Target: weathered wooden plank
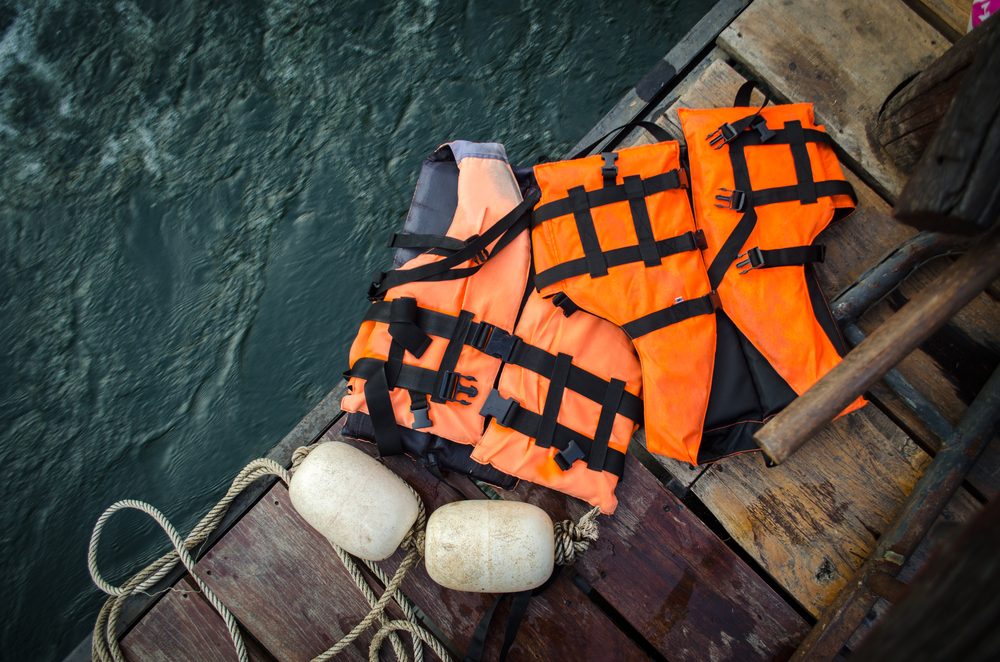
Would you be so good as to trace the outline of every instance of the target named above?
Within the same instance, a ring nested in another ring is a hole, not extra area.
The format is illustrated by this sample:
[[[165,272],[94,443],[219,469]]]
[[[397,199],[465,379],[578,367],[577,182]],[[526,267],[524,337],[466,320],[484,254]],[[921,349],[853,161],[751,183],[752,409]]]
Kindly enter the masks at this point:
[[[888,95],[902,82],[925,67],[946,49],[948,41],[899,0],[843,0],[839,2],[812,2],[808,0],[757,0],[720,35],[719,43],[777,94],[790,101],[809,101],[815,103],[817,117],[860,170],[863,178],[872,183],[881,194],[895,198],[906,178],[870,137],[869,130]]]
[[[599,517],[600,539],[573,566],[601,596],[669,660],[749,660],[787,657],[807,630],[804,620],[673,494],[664,488],[631,454],[626,461],[625,477],[616,490],[620,505],[612,517]],[[540,506],[556,519],[577,519],[589,509],[584,502],[522,481],[511,496]]]
[[[707,505],[734,538],[807,609],[816,615],[830,602],[875,545],[878,536],[894,518],[899,507],[931,459],[875,408],[870,407],[835,421],[820,432],[783,465],[767,469],[759,456],[739,456],[710,468],[694,485],[693,492]],[[960,513],[974,511],[976,502],[963,492],[955,509]],[[962,514],[951,514],[961,520]]]
[[[935,28],[951,40],[955,41],[965,34],[969,21],[972,0],[908,0],[908,4],[923,18]]]
[[[578,657],[584,652],[594,659],[646,659],[645,653],[581,592],[562,574],[540,595],[532,599],[511,651],[511,659],[539,660],[570,659]],[[480,618],[496,599],[496,595],[459,592],[442,588],[431,580],[421,564],[407,575],[403,585],[404,591],[443,633],[455,651],[465,651]],[[387,466],[410,484],[421,496],[429,512],[445,504],[461,498],[485,498],[468,480],[460,476],[450,475],[446,485],[404,455],[385,459]],[[504,603],[496,612],[491,635],[488,639],[485,659],[496,659],[499,652],[508,605]],[[383,563],[389,573],[397,567],[403,555],[398,554]],[[369,453],[375,453],[371,444],[354,444]]]
[[[291,506],[286,487],[279,482],[214,546],[196,566],[196,571],[252,635],[280,660],[308,660],[331,646],[353,627],[370,610],[368,605],[325,538],[306,524]],[[370,634],[357,640],[345,654],[348,659],[366,659]]]
[[[123,651],[130,662],[230,662],[235,656],[234,647],[224,623],[208,602],[203,598],[195,585],[185,578],[163,596],[145,616],[124,638],[121,643]],[[251,660],[263,662],[274,659],[249,637],[245,642]]]

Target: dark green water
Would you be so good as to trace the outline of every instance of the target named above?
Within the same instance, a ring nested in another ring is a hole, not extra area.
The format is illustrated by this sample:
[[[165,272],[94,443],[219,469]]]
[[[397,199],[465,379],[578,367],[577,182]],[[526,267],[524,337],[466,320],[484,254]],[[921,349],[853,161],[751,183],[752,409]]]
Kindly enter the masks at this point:
[[[495,2],[189,2],[157,1],[4,3],[0,0],[0,334],[0,449],[2,464],[3,659],[53,659],[65,654],[86,634],[101,597],[90,585],[84,558],[91,524],[105,506],[125,496],[152,501],[186,532],[246,461],[266,451],[338,380],[359,313],[367,275],[388,260],[383,242],[404,215],[422,156],[449,138],[504,141],[513,161],[563,153],[706,11],[713,1],[616,2],[612,0]],[[137,518],[122,516],[101,550],[104,571],[115,579],[166,550],[164,537]]]

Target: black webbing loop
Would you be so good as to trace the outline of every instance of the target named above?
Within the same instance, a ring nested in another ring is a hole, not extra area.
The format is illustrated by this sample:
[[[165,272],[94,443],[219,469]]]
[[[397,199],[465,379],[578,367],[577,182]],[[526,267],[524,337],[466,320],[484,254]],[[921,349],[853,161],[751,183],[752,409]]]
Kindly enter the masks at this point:
[[[825,245],[809,245],[777,249],[763,250],[758,247],[752,247],[738,257],[745,258],[735,265],[742,270],[740,274],[745,274],[749,271],[755,269],[794,266],[800,266],[810,263],[816,263],[825,261]]]
[[[399,248],[423,250],[430,249],[439,249],[451,252],[463,249],[466,245],[466,241],[444,235],[422,234],[401,232],[394,234],[389,243],[389,248]]]
[[[631,339],[635,339],[652,332],[699,315],[713,314],[719,306],[719,299],[715,292],[704,296],[680,302],[627,323],[621,327]]]
[[[639,252],[646,267],[660,266],[661,260],[656,244],[646,202],[645,188],[641,176],[633,175],[624,178],[623,184],[627,198],[629,202],[632,219],[638,242]]]
[[[647,121],[635,121],[612,129],[602,136],[570,157],[570,160],[584,157],[590,154],[602,143],[608,138],[624,129],[641,128],[645,130],[658,142],[670,141],[675,139],[669,131],[658,125],[653,122]]]
[[[403,452],[402,442],[396,424],[395,415],[389,393],[389,388],[385,373],[385,364],[383,363],[366,380],[364,387],[365,398],[375,434],[376,445],[380,456],[396,455]]]
[[[558,415],[572,362],[572,357],[564,353],[559,353],[556,358],[555,365],[549,378],[549,387],[547,391],[538,431],[535,438],[538,446],[548,448],[553,444]]]
[[[438,368],[438,379],[431,397],[432,401],[440,403],[448,399],[451,390],[445,382],[454,372],[459,358],[469,332],[473,317],[473,313],[468,311],[461,311]]]
[[[682,170],[671,170],[642,180],[646,197],[665,191],[688,187],[688,180],[686,172]],[[546,221],[573,213],[574,207],[569,197],[554,200],[538,207],[532,214],[533,222],[536,225]],[[598,207],[628,200],[624,184],[609,187],[605,187],[587,192],[587,201],[590,208]]]
[[[608,268],[603,255],[590,210],[587,193],[583,186],[571,188],[568,192],[574,218],[588,268],[588,273],[593,278],[608,275]]]
[[[813,177],[813,171],[808,151],[806,145],[806,140],[801,122],[796,120],[785,123],[784,130],[787,135],[792,154],[797,183],[798,199],[804,204],[811,204],[817,202],[817,193]]]
[[[747,107],[751,106],[751,99],[753,90],[758,89],[756,81],[748,80],[741,85],[735,96],[733,104],[734,107]],[[762,90],[760,90],[765,99],[764,103],[762,107],[766,105],[769,101],[766,93]]]
[[[537,188],[531,188],[526,191],[524,200],[474,240],[467,241],[464,248],[436,262],[407,269],[396,269],[381,273],[372,281],[368,292],[369,298],[374,299],[382,296],[390,289],[406,283],[421,281],[455,280],[469,277],[478,271],[489,257],[499,252],[510,243],[519,233],[527,228],[531,217],[530,212],[541,196]],[[454,268],[458,265],[471,260],[476,260],[475,266],[463,268]],[[493,242],[497,242],[491,252],[486,252]]]
[[[393,340],[413,355],[417,357],[421,357],[431,343],[431,337],[417,325],[417,315],[418,307],[415,299],[411,297],[402,297],[390,301],[390,319],[388,331]]]
[[[611,379],[607,390],[595,432],[593,442],[587,462],[589,468],[596,471],[603,471],[609,443],[614,423],[625,389],[625,382],[617,379]]]

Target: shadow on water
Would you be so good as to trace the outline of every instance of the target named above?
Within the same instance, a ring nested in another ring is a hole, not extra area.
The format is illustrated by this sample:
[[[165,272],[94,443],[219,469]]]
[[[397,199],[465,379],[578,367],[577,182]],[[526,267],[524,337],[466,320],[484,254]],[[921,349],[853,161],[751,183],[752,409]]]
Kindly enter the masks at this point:
[[[514,13],[498,2],[341,3],[166,1],[4,3],[0,0],[0,326],[4,347],[0,365],[0,451],[3,463],[2,550],[4,613],[2,651],[12,659],[53,659],[65,654],[85,635],[101,597],[89,585],[84,558],[90,525],[105,505],[124,496],[150,500],[187,531],[239,467],[271,446],[340,378],[368,276],[388,258],[383,242],[404,215],[421,157],[449,137],[504,141],[512,158],[524,162],[565,151],[708,9],[712,2],[523,1]],[[162,534],[125,516],[108,533],[102,555],[107,574],[120,578],[136,558],[150,559],[165,549]]]

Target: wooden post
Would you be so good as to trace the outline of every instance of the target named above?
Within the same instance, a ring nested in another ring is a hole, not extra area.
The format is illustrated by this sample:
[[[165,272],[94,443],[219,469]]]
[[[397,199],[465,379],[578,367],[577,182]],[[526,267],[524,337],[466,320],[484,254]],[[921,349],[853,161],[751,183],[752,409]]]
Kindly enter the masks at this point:
[[[887,372],[947,321],[1000,275],[1000,230],[993,230],[956,262],[933,284],[920,291],[914,298],[846,356],[844,360],[755,434],[755,439],[772,461],[780,463]]]
[[[977,29],[965,35],[926,69],[900,88],[893,92],[879,113],[873,132],[875,141],[892,157],[898,167],[905,172],[910,172],[917,163],[950,107],[962,80],[989,34],[1000,29],[1000,23],[993,17]]]

